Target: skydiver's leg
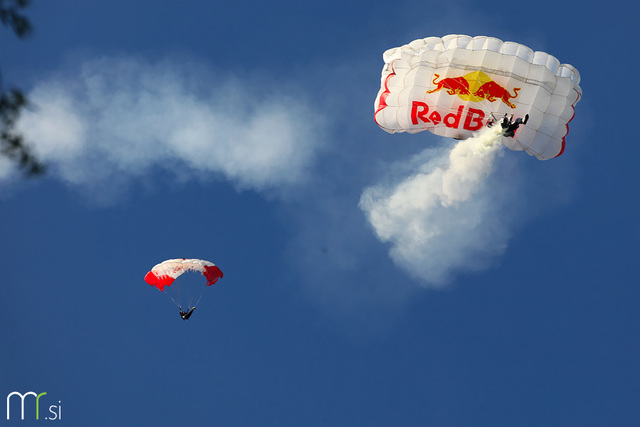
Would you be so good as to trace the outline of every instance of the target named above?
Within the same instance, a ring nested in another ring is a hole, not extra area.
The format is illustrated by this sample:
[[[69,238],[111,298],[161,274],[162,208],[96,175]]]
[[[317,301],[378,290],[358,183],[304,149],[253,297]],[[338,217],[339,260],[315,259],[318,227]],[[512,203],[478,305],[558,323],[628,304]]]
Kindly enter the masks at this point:
[[[189,311],[184,314],[183,318],[185,320],[189,319],[196,307],[192,307],[194,308],[189,309]]]

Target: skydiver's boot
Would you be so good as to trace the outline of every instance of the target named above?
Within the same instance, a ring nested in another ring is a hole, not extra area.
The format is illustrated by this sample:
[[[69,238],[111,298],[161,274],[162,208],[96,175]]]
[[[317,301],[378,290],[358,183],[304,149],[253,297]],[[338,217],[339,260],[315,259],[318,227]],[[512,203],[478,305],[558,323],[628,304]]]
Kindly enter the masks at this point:
[[[527,113],[524,118],[523,123],[523,124],[527,125],[526,124],[528,120],[529,116]]]

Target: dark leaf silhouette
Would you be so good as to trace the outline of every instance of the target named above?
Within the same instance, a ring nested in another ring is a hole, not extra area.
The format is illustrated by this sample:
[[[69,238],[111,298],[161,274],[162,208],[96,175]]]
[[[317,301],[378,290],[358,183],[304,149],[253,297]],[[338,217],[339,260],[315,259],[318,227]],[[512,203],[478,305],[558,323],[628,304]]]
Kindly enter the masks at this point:
[[[20,13],[21,9],[25,8],[30,5],[30,0],[0,0],[0,21],[5,26],[11,27],[16,35],[20,38],[30,35],[33,29],[30,22],[27,17]]]
[[[42,174],[45,170],[44,166],[31,151],[22,135],[16,131],[16,125],[21,112],[29,103],[21,90],[13,88],[5,93],[0,73],[0,154],[14,161],[29,178]],[[11,28],[17,37],[23,38],[31,34],[33,30],[29,19],[20,12],[30,4],[30,0],[0,0],[0,23]]]

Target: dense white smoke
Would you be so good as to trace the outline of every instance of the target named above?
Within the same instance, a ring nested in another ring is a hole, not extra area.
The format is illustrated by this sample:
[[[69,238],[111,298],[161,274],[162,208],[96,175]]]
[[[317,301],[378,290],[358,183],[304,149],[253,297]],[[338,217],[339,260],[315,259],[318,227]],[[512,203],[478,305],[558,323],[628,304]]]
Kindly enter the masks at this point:
[[[41,82],[27,95],[32,107],[21,116],[19,129],[33,146],[35,154],[48,165],[52,174],[73,185],[86,186],[149,173],[154,168],[169,170],[182,178],[219,176],[239,187],[257,190],[278,189],[296,184],[303,179],[306,166],[312,161],[318,144],[318,130],[322,118],[308,107],[303,97],[284,86],[259,84],[256,77],[247,76],[240,81],[228,75],[221,76],[198,65],[167,62],[153,64],[133,59],[109,58],[84,63],[79,69]],[[0,178],[9,176],[6,163],[0,163]]]
[[[454,270],[476,270],[487,266],[493,256],[502,252],[506,246],[508,234],[500,217],[501,205],[501,185],[489,184],[495,158],[502,152],[501,127],[497,126],[484,131],[475,137],[458,142],[453,149],[434,155],[434,150],[426,150],[405,165],[399,176],[392,177],[386,182],[367,188],[362,195],[360,204],[380,241],[392,243],[390,253],[393,260],[414,276],[421,279],[429,286],[440,286],[450,281]]]

